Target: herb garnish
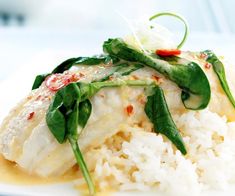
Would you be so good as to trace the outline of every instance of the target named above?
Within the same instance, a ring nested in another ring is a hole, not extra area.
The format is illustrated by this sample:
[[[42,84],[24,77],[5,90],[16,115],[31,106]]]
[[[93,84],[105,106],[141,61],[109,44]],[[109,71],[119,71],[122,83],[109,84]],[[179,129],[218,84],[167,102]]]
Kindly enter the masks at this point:
[[[182,138],[172,118],[167,105],[163,91],[159,86],[154,86],[151,91],[153,92],[147,98],[147,102],[145,106],[145,112],[146,114],[154,125],[154,131],[158,133],[160,133],[166,136],[181,152],[184,156],[187,152]]]
[[[182,40],[177,47],[179,50],[182,47],[186,40],[189,32],[187,23],[185,19],[181,16],[177,14],[169,12],[163,12],[156,14],[150,17],[149,21],[150,19],[150,21],[155,19],[161,16],[171,16],[176,18],[183,22],[185,29],[184,35]]]
[[[122,39],[110,39],[104,42],[103,46],[104,52],[116,57],[122,59],[133,62],[138,62],[150,67],[156,70],[161,73],[175,83],[182,89],[182,93],[181,98],[184,105],[187,109],[191,109],[196,110],[204,109],[208,105],[210,98],[211,91],[210,90],[210,86],[207,78],[205,74],[198,64],[179,57],[175,57],[169,60],[161,58],[155,54],[149,55],[135,49],[126,44]]]
[[[226,77],[224,66],[222,62],[219,59],[212,51],[208,50],[204,51],[201,53],[206,55],[206,61],[212,64],[213,69],[217,76],[223,89],[227,96],[229,100],[235,109],[235,100],[230,90]]]
[[[111,63],[115,64],[115,63],[119,62],[119,60],[118,58],[107,55],[98,55],[100,56],[86,57],[70,58],[63,62],[59,65],[50,73],[45,74],[37,75],[34,81],[32,88],[32,90],[39,88],[42,83],[46,78],[48,76],[52,74],[59,73],[63,73],[64,71],[69,70],[72,66],[77,65],[82,65],[80,64],[87,65],[97,65],[102,63],[106,64]]]

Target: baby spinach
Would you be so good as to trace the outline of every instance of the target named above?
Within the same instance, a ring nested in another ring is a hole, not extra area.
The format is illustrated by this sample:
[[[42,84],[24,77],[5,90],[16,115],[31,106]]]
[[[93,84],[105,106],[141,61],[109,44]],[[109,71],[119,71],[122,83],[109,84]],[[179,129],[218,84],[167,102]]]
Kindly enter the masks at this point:
[[[51,74],[40,74],[42,75],[37,75],[34,81],[32,88],[32,90],[37,89],[43,82],[46,78],[46,77],[50,75]]]
[[[229,100],[235,109],[235,100],[230,90],[226,77],[224,66],[222,62],[219,59],[212,51],[208,50],[201,52],[206,55],[206,61],[212,64],[213,69],[217,76],[223,89],[227,96]]]
[[[149,119],[150,119],[154,126],[154,130],[156,133],[160,133],[166,136],[169,140],[173,142],[173,143],[181,152],[184,156],[187,152],[182,138],[172,118],[167,105],[164,95],[163,91],[159,86],[155,86],[153,87],[152,88],[152,94],[147,97],[147,102],[145,106],[145,112]]]
[[[95,189],[91,178],[85,162],[77,142],[80,132],[84,128],[91,113],[91,105],[89,100],[85,100],[81,101],[81,93],[79,87],[75,83],[71,83],[64,88],[60,89],[55,95],[53,100],[47,112],[46,117],[46,121],[49,129],[59,143],[63,143],[69,140],[77,162],[81,170],[88,185],[91,196],[95,194]],[[79,127],[79,132],[77,131]]]
[[[88,83],[84,83],[80,82],[76,83],[71,83],[65,87],[59,90],[55,95],[53,100],[48,109],[46,116],[46,121],[49,129],[59,143],[64,143],[68,139],[70,143],[76,159],[79,166],[87,183],[89,188],[90,194],[94,195],[95,189],[85,162],[83,158],[77,142],[80,134],[82,130],[86,125],[91,113],[92,106],[89,99],[101,89],[107,87],[116,87],[125,85],[136,86],[145,86],[149,85],[149,82],[137,80],[130,80],[128,81],[111,81]]]
[[[105,69],[100,75],[102,75],[102,78],[100,79],[95,80],[94,82],[100,82],[104,81],[109,80],[111,76],[115,76],[113,75],[115,74],[119,76],[123,76],[128,75],[133,72],[144,67],[144,66],[140,64],[134,63],[131,64],[127,62],[123,62],[123,63],[118,64]]]
[[[174,61],[169,62],[163,59],[160,59],[157,55],[153,54],[146,54],[133,48],[129,46],[121,39],[110,39],[104,42],[103,47],[104,51],[110,55],[115,56],[118,58],[123,59],[128,61],[141,63],[152,68],[156,70],[177,84],[182,90],[181,98],[183,103],[186,108],[196,110],[204,109],[208,105],[210,98],[211,92],[209,83],[207,78],[200,66],[195,63],[179,57]]]
[[[34,81],[32,88],[32,90],[39,88],[42,83],[45,79],[46,77],[52,74],[58,73],[62,73],[67,70],[69,70],[72,66],[77,65],[83,64],[84,65],[97,65],[103,63],[105,64],[112,63],[116,64],[115,63],[119,62],[119,59],[116,57],[108,55],[100,55],[98,56],[86,57],[70,58],[63,62],[59,65],[50,73],[45,74],[37,75]]]
[[[84,128],[87,123],[88,120],[91,114],[92,108],[91,102],[90,102],[88,98],[87,100],[85,100],[79,104],[79,111],[80,113],[78,121],[78,125],[82,128]]]

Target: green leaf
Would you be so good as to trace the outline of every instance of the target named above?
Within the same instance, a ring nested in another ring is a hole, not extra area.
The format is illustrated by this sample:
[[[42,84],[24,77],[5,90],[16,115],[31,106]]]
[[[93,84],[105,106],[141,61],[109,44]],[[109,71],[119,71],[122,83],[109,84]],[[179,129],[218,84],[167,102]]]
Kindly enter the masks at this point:
[[[160,133],[166,136],[169,140],[173,142],[173,143],[181,152],[184,156],[187,152],[182,138],[172,118],[170,113],[162,90],[159,86],[155,86],[152,90],[152,95],[148,96],[147,98],[147,102],[145,106],[145,112],[148,117],[151,121],[153,123],[155,132]]]
[[[78,82],[77,84],[81,92],[81,101],[83,101],[90,98],[96,94],[97,92],[103,88],[113,87],[128,86],[136,86],[138,87],[143,86],[147,86],[153,84],[149,81],[139,80],[125,80],[127,81],[119,80],[115,80],[113,81],[108,81],[98,82],[88,83]]]
[[[120,76],[124,76],[128,75],[133,72],[144,67],[143,65],[136,63],[132,64],[128,63],[130,64],[124,64],[127,66],[119,66],[117,70],[116,69],[116,74],[117,72]]]
[[[80,90],[76,84],[77,83],[71,83],[69,84],[65,87],[59,90],[57,93],[61,94],[61,97],[63,97],[63,104],[67,109],[68,110],[72,107],[77,100],[80,100],[81,94]]]
[[[207,78],[200,66],[195,63],[179,57],[170,60],[166,58],[167,59],[160,59],[156,54],[149,55],[130,47],[121,39],[110,39],[104,43],[103,48],[105,52],[111,55],[128,61],[141,63],[154,69],[162,74],[178,85],[183,91],[181,98],[186,108],[195,110],[204,109],[208,104],[210,100],[211,91],[210,90],[210,86]],[[187,94],[187,96],[184,95]]]
[[[235,109],[235,101],[230,89],[226,78],[225,69],[223,64],[219,59],[212,51],[208,50],[205,51],[201,53],[203,53],[207,56],[206,61],[212,64],[214,72],[215,72],[219,80],[222,87],[230,102],[233,106]]]
[[[79,102],[77,101],[75,101],[75,103],[72,108],[71,112],[68,114],[67,115],[67,120],[66,124],[67,128],[67,132],[66,135],[68,135],[76,140],[78,139],[78,131],[77,133],[78,124],[79,110],[78,112]]]
[[[72,147],[75,157],[80,168],[87,183],[89,188],[90,194],[94,194],[95,190],[93,183],[86,165],[79,148],[77,141],[82,130],[85,126],[91,114],[92,106],[89,100],[96,93],[101,89],[107,87],[116,87],[125,85],[136,86],[146,86],[151,84],[145,81],[137,80],[131,80],[129,81],[111,81],[88,83],[80,83],[82,82],[75,83],[71,83],[58,91],[55,96],[47,112],[46,116],[46,120],[48,127],[59,143],[63,143],[68,139]],[[126,69],[121,72],[126,73],[131,70]]]
[[[48,109],[46,116],[46,121],[49,129],[59,143],[63,143],[65,141],[66,127],[66,120],[65,116],[62,111],[60,111],[63,107],[63,99],[60,93],[57,93],[54,97],[54,98]]]
[[[70,69],[74,64],[77,60],[79,58],[71,58],[69,59],[68,59],[63,62],[56,67],[51,73],[52,74],[59,73],[63,73],[65,71]]]
[[[92,81],[95,82],[100,82],[105,81],[111,79],[109,78],[115,74],[117,74],[119,76],[123,76],[128,75],[133,72],[144,67],[143,65],[135,63],[133,65],[133,63],[131,64],[127,62],[123,63],[121,63],[110,67],[105,69],[100,75],[102,75],[102,78],[97,80]]]
[[[45,79],[49,74],[40,74],[42,75],[37,75],[34,81],[32,88],[32,90],[39,88]]]
[[[79,104],[79,114],[78,125],[83,128],[85,127],[90,116],[92,111],[92,107],[91,102],[87,99],[85,100]]]
[[[47,111],[46,118],[47,125],[51,132],[59,143],[63,143],[65,140],[65,127],[66,121],[63,114],[58,110],[60,109],[56,109],[48,112]]]
[[[104,54],[90,57],[81,57],[77,58],[76,62],[73,64],[77,65],[81,64],[86,65],[97,65],[102,63],[106,64],[111,63],[115,64],[115,63],[119,62],[119,59],[115,57],[107,55],[102,55]]]
[[[33,90],[40,87],[40,86],[47,76],[57,73],[62,73],[67,70],[69,70],[72,66],[77,65],[83,64],[84,65],[97,65],[103,63],[105,64],[112,63],[116,64],[115,63],[119,62],[119,59],[116,57],[108,55],[98,55],[100,56],[86,57],[80,57],[67,59],[67,60],[63,62],[54,69],[51,73],[47,74],[38,75],[35,79],[32,89]]]
[[[103,63],[105,63],[106,64],[111,62],[114,63],[118,62],[119,60],[118,58],[109,56],[110,55],[100,55],[96,56],[88,57],[83,57],[71,58],[65,61],[56,67],[52,72],[52,74],[57,73],[62,73],[67,70],[69,70],[72,66],[77,65],[81,65],[79,64],[86,65],[97,65]]]
[[[83,101],[90,98],[100,90],[100,88],[98,88],[92,83],[87,83],[80,82],[76,83],[78,86],[81,92],[81,101]]]
[[[78,145],[77,140],[75,140],[71,137],[69,136],[68,138],[71,145],[77,162],[80,168],[87,183],[89,189],[90,195],[95,195],[95,187],[91,177],[88,169],[85,162],[81,152]]]

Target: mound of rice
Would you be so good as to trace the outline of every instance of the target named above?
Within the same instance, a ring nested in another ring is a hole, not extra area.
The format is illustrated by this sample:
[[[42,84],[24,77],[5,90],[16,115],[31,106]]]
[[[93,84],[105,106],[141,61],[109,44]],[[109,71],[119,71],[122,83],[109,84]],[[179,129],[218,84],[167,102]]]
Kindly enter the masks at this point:
[[[145,191],[156,190],[171,194],[184,194],[189,193],[197,195],[203,190],[212,188],[219,189],[225,189],[229,182],[233,181],[235,176],[235,122],[231,123],[227,123],[225,117],[222,118],[215,113],[205,110],[203,111],[190,111],[182,115],[175,115],[174,119],[179,128],[182,132],[188,151],[187,156],[182,156],[180,152],[174,150],[172,144],[165,138],[162,135],[148,132],[142,128],[123,125],[117,134],[105,141],[103,145],[86,153],[86,158],[88,165],[93,171],[93,176],[100,190],[114,189],[123,191],[136,190]]]

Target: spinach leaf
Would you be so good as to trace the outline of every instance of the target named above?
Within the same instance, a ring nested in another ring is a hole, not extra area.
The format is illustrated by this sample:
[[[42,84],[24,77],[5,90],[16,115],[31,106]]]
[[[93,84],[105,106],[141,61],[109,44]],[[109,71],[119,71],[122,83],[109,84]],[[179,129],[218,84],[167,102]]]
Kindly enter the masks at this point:
[[[49,128],[59,143],[62,143],[66,141],[66,136],[74,132],[70,131],[75,129],[76,126],[76,133],[78,125],[83,129],[88,120],[91,113],[92,107],[89,99],[99,91],[100,89],[108,87],[117,87],[125,85],[134,86],[147,86],[151,84],[151,83],[147,81],[137,80],[128,80],[126,81],[111,81],[88,83],[84,83],[80,82],[76,83],[71,83],[65,87],[61,89],[56,93],[52,102],[50,105],[46,115],[46,121]],[[78,115],[77,120],[74,120],[76,115]]]
[[[59,73],[63,73],[65,71],[70,69],[74,64],[77,60],[79,58],[71,58],[69,59],[68,59],[63,62],[56,67],[51,73],[52,74]]]
[[[95,195],[95,188],[91,178],[90,174],[83,157],[78,144],[76,140],[71,137],[68,138],[68,139],[70,143],[75,156],[77,162],[79,166],[86,181],[89,188],[90,195]]]
[[[153,55],[146,54],[133,48],[129,46],[121,39],[110,39],[104,42],[103,46],[104,52],[122,59],[133,62],[138,62],[150,67],[156,70],[174,82],[182,89],[182,93],[181,98],[183,103],[186,108],[195,110],[204,109],[208,105],[210,98],[211,92],[209,83],[207,78],[205,74],[201,68],[195,63],[182,58],[178,57],[176,61],[172,62],[167,62],[166,60],[160,59],[157,55],[151,54]]]
[[[223,64],[219,59],[212,51],[208,50],[201,52],[206,55],[206,61],[212,64],[214,72],[215,72],[219,80],[221,85],[229,100],[235,109],[235,100],[231,92],[226,78],[225,69]]]
[[[152,86],[155,84],[149,81],[135,80],[116,80],[108,81],[88,83],[84,83],[80,82],[76,83],[71,83],[58,91],[55,95],[53,100],[47,112],[46,119],[47,124],[51,132],[60,144],[68,139],[70,143],[78,164],[88,185],[90,193],[94,195],[95,189],[93,183],[77,142],[80,134],[82,130],[86,125],[92,110],[92,106],[89,100],[94,95],[103,88],[125,86],[123,85],[134,86]],[[177,130],[169,112],[162,90],[157,86],[153,88],[153,95],[149,96],[145,109],[147,115],[153,123],[155,130],[167,136],[183,154],[187,154],[180,135]],[[126,69],[122,72],[126,74]]]
[[[111,79],[109,78],[115,74],[117,74],[119,76],[123,76],[128,75],[133,72],[144,67],[143,65],[135,63],[129,64],[131,63],[126,62],[125,63],[121,63],[110,67],[105,69],[100,75],[102,75],[102,78],[100,79],[95,80],[92,82],[100,82],[105,81]]]
[[[77,127],[78,127],[79,111],[78,109],[79,105],[79,101],[75,101],[75,102],[72,108],[70,108],[70,110],[66,115],[67,119],[66,124],[67,126],[66,129],[67,127],[66,134],[69,139],[70,137],[74,139],[75,140],[79,139],[78,138]]]
[[[39,88],[41,84],[42,84],[46,77],[52,74],[58,73],[62,73],[67,70],[69,70],[72,66],[77,65],[83,64],[84,65],[97,65],[102,63],[106,64],[110,63],[114,63],[114,64],[119,62],[119,59],[116,57],[108,55],[98,55],[100,56],[84,57],[71,58],[63,62],[54,69],[51,73],[38,75],[35,79],[32,88],[32,90]]]
[[[59,143],[63,143],[65,141],[66,127],[66,119],[64,115],[62,110],[63,106],[63,98],[59,92],[54,96],[54,98],[48,109],[46,116],[46,119],[47,125],[51,132],[52,133]]]
[[[152,90],[152,95],[148,96],[147,98],[147,102],[145,106],[145,112],[148,117],[154,125],[154,131],[158,133],[160,133],[166,136],[169,140],[173,142],[173,143],[181,152],[184,156],[187,152],[182,138],[172,118],[170,113],[162,90],[159,86],[155,86]]]
[[[90,98],[96,94],[97,92],[103,88],[112,87],[129,86],[134,86],[138,87],[143,86],[147,86],[153,83],[151,81],[137,80],[118,80],[116,81],[106,81],[100,82],[86,83],[80,82],[76,83],[78,86],[81,92],[81,101],[83,101]]]
[[[32,89],[33,90],[39,88],[43,82],[46,78],[48,76],[52,74],[58,73],[62,73],[66,70],[70,69],[74,64],[77,60],[79,58],[73,58],[69,59],[63,62],[54,69],[51,73],[45,74],[40,75],[36,76]],[[78,57],[81,58],[83,57]]]
[[[42,75],[37,75],[34,81],[32,88],[32,90],[39,88],[40,86],[46,78],[48,75],[51,75],[49,74],[40,74]]]
[[[65,61],[56,67],[52,72],[53,74],[56,73],[62,73],[67,70],[69,70],[72,66],[77,65],[97,65],[102,63],[106,64],[111,63],[115,63],[119,62],[119,60],[118,58],[107,55],[96,55],[98,56],[86,57],[82,57],[72,58]]]
[[[89,100],[85,100],[81,103],[81,92],[76,83],[71,83],[64,88],[60,89],[56,94],[47,112],[46,117],[46,121],[49,129],[59,143],[63,143],[68,139],[70,143],[77,162],[81,170],[88,185],[91,196],[95,194],[95,189],[91,178],[85,162],[82,155],[77,142],[79,135],[86,124],[88,120],[91,113],[91,104]],[[79,127],[79,132],[77,131]]]
[[[91,114],[92,110],[92,106],[90,101],[88,100],[90,99],[87,99],[85,100],[79,104],[79,112],[78,125],[82,128],[84,128],[87,123],[88,120]]]

